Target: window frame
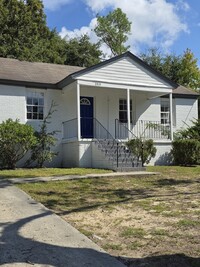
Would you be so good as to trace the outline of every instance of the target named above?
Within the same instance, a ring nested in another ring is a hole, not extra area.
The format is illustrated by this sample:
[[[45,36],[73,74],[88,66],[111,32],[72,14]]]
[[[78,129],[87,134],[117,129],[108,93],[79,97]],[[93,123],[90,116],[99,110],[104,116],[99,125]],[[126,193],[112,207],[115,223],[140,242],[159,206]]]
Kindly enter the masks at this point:
[[[26,119],[29,121],[42,121],[44,118],[44,93],[42,92],[28,92],[26,96]]]
[[[170,124],[170,103],[169,99],[165,98],[161,98],[160,105],[160,121],[161,125],[164,125],[169,126]],[[162,110],[163,107],[163,109],[167,108],[169,110]],[[164,117],[162,116],[165,115]],[[164,122],[165,121],[167,122]]]
[[[123,98],[120,98],[119,101],[119,107],[118,105],[119,111],[119,122],[122,123],[128,123],[128,119],[127,112],[128,112],[127,99]],[[131,98],[130,101],[130,123],[133,123],[133,102]],[[125,114],[122,116],[120,116],[121,113]],[[121,108],[122,106],[122,110]]]

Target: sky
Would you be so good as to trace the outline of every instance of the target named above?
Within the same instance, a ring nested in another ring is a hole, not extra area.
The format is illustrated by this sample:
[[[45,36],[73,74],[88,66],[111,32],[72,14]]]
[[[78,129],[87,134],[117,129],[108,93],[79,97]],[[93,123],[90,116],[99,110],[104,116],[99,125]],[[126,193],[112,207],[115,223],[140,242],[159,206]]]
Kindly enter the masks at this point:
[[[48,25],[51,29],[55,28],[62,38],[71,38],[80,36],[86,33],[89,35],[91,42],[97,42],[98,39],[93,30],[96,24],[96,14],[102,15],[106,15],[111,11],[119,7],[127,16],[131,23],[131,33],[127,45],[130,45],[130,51],[135,54],[138,55],[143,52],[147,52],[148,48],[157,47],[164,53],[174,53],[178,55],[182,54],[187,48],[191,49],[198,61],[199,66],[200,64],[200,1],[198,0],[43,0]],[[106,46],[102,46],[103,52],[109,54],[110,52]]]

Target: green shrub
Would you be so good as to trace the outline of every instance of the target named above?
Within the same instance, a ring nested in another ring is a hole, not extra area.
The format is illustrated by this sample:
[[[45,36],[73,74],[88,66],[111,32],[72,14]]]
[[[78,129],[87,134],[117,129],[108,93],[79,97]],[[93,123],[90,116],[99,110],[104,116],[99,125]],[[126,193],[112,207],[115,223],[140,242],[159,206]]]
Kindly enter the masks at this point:
[[[189,127],[185,129],[182,129],[176,132],[175,135],[175,139],[192,139],[199,140],[200,142],[200,119],[197,119],[192,121],[192,125]]]
[[[156,147],[155,147],[152,139],[144,140],[141,139],[143,138],[135,138],[137,139],[133,139],[127,142],[127,145],[128,147],[131,151],[137,158],[137,159],[142,161],[144,163],[149,163],[152,157],[155,157],[157,151]]]
[[[0,167],[4,169],[15,169],[16,167],[16,163],[21,159],[22,159],[32,146],[35,143],[36,139],[34,135],[34,130],[30,125],[20,124],[19,120],[17,120],[13,121],[11,118],[0,124]]]
[[[172,154],[174,161],[175,164],[180,165],[184,165],[184,166],[197,164],[200,163],[200,141],[193,139],[183,139],[181,140],[176,140],[172,142]]]

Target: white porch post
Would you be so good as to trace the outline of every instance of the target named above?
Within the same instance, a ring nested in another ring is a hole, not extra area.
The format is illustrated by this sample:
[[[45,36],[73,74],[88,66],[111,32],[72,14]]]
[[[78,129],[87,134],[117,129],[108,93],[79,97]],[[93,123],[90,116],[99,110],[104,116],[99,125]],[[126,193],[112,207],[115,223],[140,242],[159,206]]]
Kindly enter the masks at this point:
[[[128,130],[130,131],[131,130],[130,127],[131,129],[130,124],[130,89],[127,89],[127,116],[128,126]],[[128,140],[130,137],[130,132],[129,132],[128,133]]]
[[[172,105],[173,107],[172,100],[172,93],[169,94],[170,109],[170,134],[172,142],[173,140],[173,119],[172,112],[173,112]]]
[[[77,101],[77,133],[78,141],[80,140],[81,136],[81,129],[80,114],[80,85],[78,80],[77,83],[76,91]]]

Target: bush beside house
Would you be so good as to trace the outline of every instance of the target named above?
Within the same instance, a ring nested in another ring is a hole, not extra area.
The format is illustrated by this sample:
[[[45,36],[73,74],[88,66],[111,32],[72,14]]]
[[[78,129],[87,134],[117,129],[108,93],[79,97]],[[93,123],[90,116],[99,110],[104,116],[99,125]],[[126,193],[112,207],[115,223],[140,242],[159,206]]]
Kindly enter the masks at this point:
[[[13,121],[11,118],[0,124],[0,152],[1,150],[0,157],[0,167],[3,169],[15,169],[16,167],[17,162],[24,157],[26,153],[30,150],[32,146],[36,143],[36,139],[34,135],[34,129],[29,125],[24,124],[20,124],[19,120],[17,120]]]
[[[154,158],[155,156],[157,151],[156,147],[155,147],[152,139],[144,140],[141,138],[136,138],[127,142],[127,145],[131,152],[136,156],[138,161],[142,161],[142,164],[146,163],[148,164],[153,156]]]
[[[200,119],[193,121],[193,126],[186,128],[188,129],[178,131],[175,136],[175,139],[172,144],[172,153],[173,159],[175,164],[180,165],[185,165],[183,166],[191,165],[200,164]]]

